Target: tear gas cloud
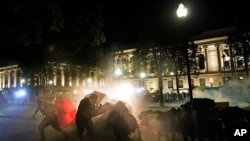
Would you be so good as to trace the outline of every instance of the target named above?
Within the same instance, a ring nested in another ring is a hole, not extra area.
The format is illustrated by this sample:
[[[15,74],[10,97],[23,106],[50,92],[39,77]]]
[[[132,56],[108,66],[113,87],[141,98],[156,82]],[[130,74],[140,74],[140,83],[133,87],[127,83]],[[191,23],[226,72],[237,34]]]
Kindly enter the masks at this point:
[[[115,85],[111,87],[107,87],[100,89],[96,89],[96,90],[104,93],[107,95],[108,99],[103,99],[105,100],[101,102],[103,103],[108,102],[112,103],[116,103],[117,101],[121,101],[126,103],[127,107],[130,109],[132,114],[133,114],[136,118],[138,114],[145,109],[144,99],[144,95],[141,95],[135,92],[133,85],[125,84],[124,83],[120,85]]]
[[[215,88],[208,89],[204,90],[198,88],[193,90],[193,97],[196,98],[207,98],[214,99],[215,102],[229,102],[229,105],[232,106],[246,107],[250,107],[250,81],[249,79],[247,80],[230,80],[225,87]]]

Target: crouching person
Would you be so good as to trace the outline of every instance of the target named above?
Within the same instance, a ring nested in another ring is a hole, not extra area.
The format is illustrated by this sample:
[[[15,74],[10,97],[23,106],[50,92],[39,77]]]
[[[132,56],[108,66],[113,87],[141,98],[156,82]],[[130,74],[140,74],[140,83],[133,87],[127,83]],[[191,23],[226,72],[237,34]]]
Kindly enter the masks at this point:
[[[65,139],[68,140],[68,135],[66,133],[61,127],[58,120],[58,110],[56,106],[54,104],[45,102],[42,109],[41,110],[42,114],[43,112],[44,117],[42,121],[40,123],[38,128],[40,136],[40,141],[45,141],[45,136],[44,131],[46,127],[50,125],[56,130],[64,135]]]

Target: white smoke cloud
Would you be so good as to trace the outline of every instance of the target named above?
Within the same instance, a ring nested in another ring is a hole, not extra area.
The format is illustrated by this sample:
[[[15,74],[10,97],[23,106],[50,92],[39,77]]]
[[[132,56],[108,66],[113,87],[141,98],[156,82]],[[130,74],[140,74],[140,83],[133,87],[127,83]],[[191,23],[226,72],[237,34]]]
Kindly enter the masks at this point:
[[[218,88],[201,89],[198,88],[193,91],[193,94],[194,98],[207,98],[214,99],[215,102],[229,102],[229,105],[232,106],[246,107],[250,107],[250,80],[248,79],[244,80],[230,80],[226,86]]]

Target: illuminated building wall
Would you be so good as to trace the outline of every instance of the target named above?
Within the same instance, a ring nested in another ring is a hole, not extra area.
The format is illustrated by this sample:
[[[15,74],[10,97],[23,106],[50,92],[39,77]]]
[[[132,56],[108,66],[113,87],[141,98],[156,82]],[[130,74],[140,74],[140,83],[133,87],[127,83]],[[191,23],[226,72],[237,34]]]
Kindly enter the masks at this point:
[[[98,87],[103,87],[105,83],[104,82],[104,76],[103,72],[99,69],[95,68],[85,68],[82,66],[78,66],[70,64],[53,62],[48,62],[48,64],[42,69],[38,69],[35,73],[30,75],[28,85],[33,86],[47,86],[68,87],[75,87],[73,88],[82,87],[93,87],[91,88]]]
[[[225,34],[219,34],[222,32],[219,30],[216,31],[206,32],[200,36],[195,38],[194,43],[198,46],[199,50],[196,60],[200,66],[196,70],[196,72],[191,72],[191,81],[193,87],[200,87],[204,88],[219,87],[225,85],[230,85],[230,80],[239,80],[246,78],[244,67],[244,63],[242,50],[238,50],[231,48],[231,52],[226,42],[229,37]],[[134,69],[128,66],[133,66],[131,61],[122,62],[117,59],[122,58],[121,55],[126,56],[125,59],[130,60],[135,49],[130,49],[128,50],[124,50],[119,53],[117,52],[115,56],[115,69],[120,68],[125,72],[130,72]],[[155,74],[150,72],[150,70],[147,70],[146,77],[143,79],[145,88],[151,92],[158,90],[158,80]],[[163,77],[163,92],[166,93],[176,92],[176,78],[172,75],[167,75]],[[179,86],[180,92],[188,92],[188,80],[186,75],[181,75],[179,79]],[[223,31],[224,33],[229,32],[232,29],[228,29],[229,31]],[[141,79],[135,76],[132,78]],[[250,65],[249,61],[246,65]],[[202,59],[202,61],[198,61]],[[150,67],[147,68],[150,69]]]
[[[1,89],[10,88],[21,87],[23,82],[21,78],[22,78],[21,75],[21,70],[18,65],[12,65],[10,66],[0,67],[0,91]]]
[[[133,51],[134,53],[135,49],[126,49],[128,50],[124,50],[115,52],[115,59],[114,57],[115,62],[114,67],[115,65],[115,70],[121,70],[122,76],[123,77],[125,78],[130,77],[134,77],[132,72],[133,68],[132,62],[131,59],[133,56]]]

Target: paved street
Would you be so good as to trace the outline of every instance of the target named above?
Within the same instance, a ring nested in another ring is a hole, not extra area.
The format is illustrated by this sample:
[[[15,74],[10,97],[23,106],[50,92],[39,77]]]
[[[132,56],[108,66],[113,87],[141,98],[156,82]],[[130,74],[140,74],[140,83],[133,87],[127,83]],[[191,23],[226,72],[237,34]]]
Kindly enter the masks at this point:
[[[23,107],[19,105],[9,105],[1,106],[0,109],[0,141],[34,141],[38,140],[38,135],[37,128],[42,118],[42,116],[39,112],[37,115],[37,119],[32,119],[32,114],[35,110],[36,106],[35,103],[31,102]],[[61,135],[49,126],[49,127],[46,128],[45,132],[47,139],[47,141],[55,141],[59,140],[61,141],[63,140],[63,136]],[[70,127],[66,129],[65,130],[71,135],[69,136],[73,139],[75,135],[73,133],[74,127]]]

